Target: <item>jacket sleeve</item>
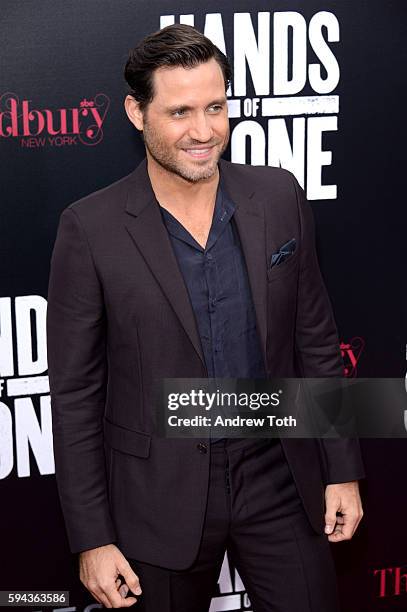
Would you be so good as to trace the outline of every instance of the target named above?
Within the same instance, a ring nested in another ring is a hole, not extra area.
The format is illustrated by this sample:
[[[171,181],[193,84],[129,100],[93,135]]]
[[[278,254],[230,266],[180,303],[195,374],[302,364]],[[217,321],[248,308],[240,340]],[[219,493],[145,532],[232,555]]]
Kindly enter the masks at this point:
[[[66,526],[70,548],[73,553],[101,546],[115,541],[116,537],[109,510],[102,424],[106,394],[107,374],[106,349],[106,322],[102,290],[96,271],[87,239],[76,212],[70,207],[64,210],[60,218],[56,240],[52,254],[48,292],[47,323],[48,374],[50,387],[54,451],[57,485]]]
[[[331,377],[343,377],[343,365],[336,326],[330,301],[320,272],[315,245],[315,228],[312,210],[303,190],[293,175],[291,175],[294,182],[301,228],[300,249],[300,262],[295,341],[297,363],[302,377],[308,378]],[[365,475],[358,438],[326,439],[318,439],[325,476],[325,484],[347,482],[365,477]]]

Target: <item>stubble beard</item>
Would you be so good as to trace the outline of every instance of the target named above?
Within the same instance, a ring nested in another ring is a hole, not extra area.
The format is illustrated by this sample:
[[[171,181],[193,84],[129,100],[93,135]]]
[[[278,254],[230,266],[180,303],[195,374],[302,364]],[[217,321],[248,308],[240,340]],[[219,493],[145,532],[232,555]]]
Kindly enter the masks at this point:
[[[196,167],[188,166],[187,163],[183,164],[172,154],[168,147],[158,133],[145,119],[142,133],[145,146],[154,161],[167,171],[173,173],[189,182],[194,183],[210,178],[216,173],[219,160],[226,148],[228,144],[230,134],[229,129],[223,143],[214,142],[217,152],[214,159],[210,162],[203,162],[202,166],[199,165],[199,160],[195,161]],[[202,145],[202,143],[190,143],[189,146],[192,147],[197,144]]]

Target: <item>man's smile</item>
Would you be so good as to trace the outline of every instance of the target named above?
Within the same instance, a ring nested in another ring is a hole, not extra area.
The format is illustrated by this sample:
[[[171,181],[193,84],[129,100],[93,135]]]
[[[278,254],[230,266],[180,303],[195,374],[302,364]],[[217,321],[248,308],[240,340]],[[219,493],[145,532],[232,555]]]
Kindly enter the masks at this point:
[[[183,150],[190,156],[196,159],[205,159],[210,157],[212,153],[214,146],[215,145],[212,146],[203,148],[203,147],[184,148]]]

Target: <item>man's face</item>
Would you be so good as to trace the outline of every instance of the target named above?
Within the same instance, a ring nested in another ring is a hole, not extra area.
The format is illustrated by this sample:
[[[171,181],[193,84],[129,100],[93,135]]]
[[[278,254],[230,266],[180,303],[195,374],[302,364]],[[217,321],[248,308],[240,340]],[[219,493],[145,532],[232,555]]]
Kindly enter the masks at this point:
[[[229,125],[224,80],[221,68],[215,59],[188,69],[181,67],[157,69],[154,74],[154,98],[142,114],[142,126],[145,145],[150,155],[160,166],[190,182],[195,182],[212,177],[217,170],[217,164],[228,143],[229,137]]]

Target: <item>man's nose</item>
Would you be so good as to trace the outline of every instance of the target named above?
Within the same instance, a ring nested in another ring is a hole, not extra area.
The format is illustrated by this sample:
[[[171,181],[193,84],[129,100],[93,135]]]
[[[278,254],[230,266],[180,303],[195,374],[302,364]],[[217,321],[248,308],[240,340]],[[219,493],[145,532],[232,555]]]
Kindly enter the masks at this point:
[[[189,130],[189,135],[193,140],[197,140],[203,142],[207,142],[212,138],[213,134],[213,130],[211,124],[210,117],[207,116],[205,112],[201,112],[203,113],[198,113],[192,118]]]

